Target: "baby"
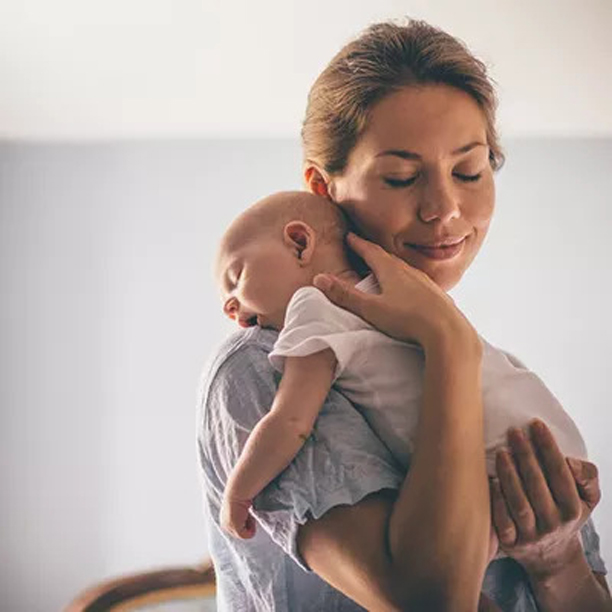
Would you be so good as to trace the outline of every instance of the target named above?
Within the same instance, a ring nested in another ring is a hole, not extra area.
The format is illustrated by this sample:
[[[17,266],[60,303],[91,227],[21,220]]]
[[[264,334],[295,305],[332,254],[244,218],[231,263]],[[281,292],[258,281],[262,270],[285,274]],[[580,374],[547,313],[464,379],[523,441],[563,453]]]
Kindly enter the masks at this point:
[[[249,512],[255,496],[290,464],[310,434],[330,387],[334,384],[353,403],[404,469],[408,469],[415,442],[423,389],[424,354],[419,345],[400,342],[384,334],[354,314],[334,305],[312,283],[318,273],[329,273],[354,283],[363,292],[380,293],[373,274],[361,279],[345,246],[346,222],[341,209],[327,199],[304,192],[287,192],[269,196],[243,212],[230,226],[222,238],[216,262],[216,274],[222,289],[225,313],[244,328],[256,324],[280,331],[269,360],[283,375],[271,409],[253,430],[227,482],[221,514],[221,524],[228,533],[241,538],[251,538],[255,533],[255,522]],[[547,387],[516,358],[490,345],[483,338],[482,376],[485,446],[488,475],[495,475],[495,450],[505,446],[506,432],[512,426],[523,427],[536,416],[547,423],[563,454],[587,460],[587,449],[574,423]],[[495,558],[506,557],[501,550]]]

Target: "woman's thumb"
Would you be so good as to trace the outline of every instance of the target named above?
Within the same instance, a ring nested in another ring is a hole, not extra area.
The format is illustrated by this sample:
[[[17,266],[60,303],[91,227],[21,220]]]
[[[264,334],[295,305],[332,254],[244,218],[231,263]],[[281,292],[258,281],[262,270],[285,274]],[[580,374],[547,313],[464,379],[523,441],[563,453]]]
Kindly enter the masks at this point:
[[[575,458],[567,458],[567,462],[574,476],[580,496],[590,507],[594,507],[600,501],[601,493],[599,485],[598,470],[595,464]]]
[[[362,316],[363,301],[365,294],[354,289],[354,287],[343,281],[331,275],[325,274],[318,274],[313,280],[314,286],[322,291],[330,301],[341,307],[351,311],[359,316]]]

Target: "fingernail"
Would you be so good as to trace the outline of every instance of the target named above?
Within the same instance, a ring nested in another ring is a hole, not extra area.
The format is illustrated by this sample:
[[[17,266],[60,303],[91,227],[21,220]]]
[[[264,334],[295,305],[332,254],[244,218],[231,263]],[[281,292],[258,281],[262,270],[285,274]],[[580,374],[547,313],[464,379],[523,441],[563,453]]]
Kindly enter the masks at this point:
[[[525,439],[524,436],[523,431],[519,428],[515,427],[510,429],[509,436],[512,437],[517,440],[521,441]]]
[[[497,450],[497,456],[503,461],[509,461],[511,460],[511,456],[508,450],[504,448],[502,448]]]
[[[322,290],[327,290],[332,286],[332,281],[330,277],[326,275],[317,275],[313,280],[314,286]]]

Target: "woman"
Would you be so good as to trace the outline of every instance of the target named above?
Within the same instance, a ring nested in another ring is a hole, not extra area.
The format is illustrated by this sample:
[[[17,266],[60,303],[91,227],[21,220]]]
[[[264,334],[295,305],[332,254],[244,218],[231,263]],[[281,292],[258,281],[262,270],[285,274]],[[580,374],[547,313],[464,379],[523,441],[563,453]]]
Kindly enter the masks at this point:
[[[200,456],[205,484],[210,549],[217,570],[220,610],[476,610],[481,589],[504,610],[604,610],[611,605],[590,513],[600,499],[595,465],[585,462],[581,470],[572,471],[546,429],[532,431],[532,441],[508,436],[515,457],[498,456],[498,481],[490,491],[484,461],[482,409],[480,397],[480,345],[475,331],[445,292],[458,282],[483,243],[494,207],[493,173],[503,161],[494,126],[495,96],[483,65],[452,37],[419,21],[404,26],[378,23],[340,51],[312,87],[303,129],[306,186],[312,191],[330,198],[345,210],[364,240],[351,240],[351,245],[381,279],[381,297],[360,295],[332,279],[319,279],[329,298],[365,318],[390,336],[419,341],[426,353],[423,410],[409,477],[399,472],[390,455],[355,409],[339,393],[330,393],[312,436],[291,466],[256,499],[255,512],[263,527],[252,541],[228,539],[219,529],[219,506],[226,479],[250,431],[272,402],[278,380],[267,360],[277,332],[255,327],[231,337],[219,351],[203,382],[201,400]],[[509,557],[489,563],[492,547],[486,527],[493,517],[500,547]],[[404,546],[390,550],[386,540],[390,529]]]

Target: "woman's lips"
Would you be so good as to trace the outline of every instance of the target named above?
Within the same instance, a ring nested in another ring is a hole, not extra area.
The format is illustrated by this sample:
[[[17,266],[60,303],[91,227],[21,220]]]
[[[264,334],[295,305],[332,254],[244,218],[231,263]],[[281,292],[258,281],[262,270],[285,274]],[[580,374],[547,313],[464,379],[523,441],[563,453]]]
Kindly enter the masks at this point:
[[[431,259],[438,260],[448,260],[457,256],[462,251],[465,241],[465,237],[462,241],[455,245],[447,246],[432,247],[410,244],[407,243],[406,245],[420,254]]]

